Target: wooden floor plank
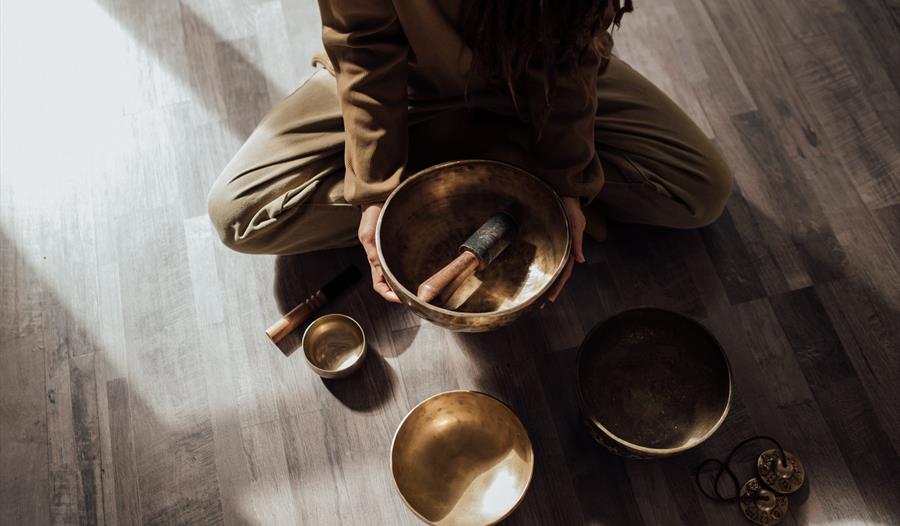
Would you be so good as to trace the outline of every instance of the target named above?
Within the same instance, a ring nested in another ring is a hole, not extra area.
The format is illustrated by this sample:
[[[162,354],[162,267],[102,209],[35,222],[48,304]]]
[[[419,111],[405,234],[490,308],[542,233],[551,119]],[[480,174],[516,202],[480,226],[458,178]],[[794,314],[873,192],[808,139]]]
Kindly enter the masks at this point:
[[[758,109],[732,56],[728,51],[720,34],[720,30],[712,21],[701,0],[691,0],[691,3],[679,4],[679,17],[683,19],[686,26],[694,29],[686,33],[693,44],[693,51],[704,65],[707,75],[705,81],[691,80],[715,134],[716,127],[714,121],[716,112],[726,115],[732,115]]]
[[[336,468],[327,443],[328,426],[321,412],[317,411],[298,416],[285,418],[281,421],[286,463],[299,524],[330,524],[345,523],[348,514],[341,504],[349,500],[345,488],[338,485]]]
[[[727,209],[716,223],[700,231],[703,241],[728,296],[732,304],[739,304],[766,296],[766,291],[753,260],[735,225],[734,220]]]
[[[28,218],[12,216],[13,204],[11,192],[0,177],[0,292],[0,359],[4,365],[0,369],[0,490],[0,522],[12,524],[48,524],[51,517],[51,495],[59,496],[50,472],[49,461],[50,453],[44,347],[42,340],[43,327],[41,298],[44,287],[25,259],[21,246],[33,229],[19,223]],[[70,493],[65,499],[77,499],[77,493]]]
[[[823,136],[827,137],[837,157],[848,167],[847,173],[856,186],[864,203],[874,209],[900,202],[900,150],[888,131],[882,125],[878,116],[866,97],[859,82],[829,37],[812,37],[781,47],[779,53],[792,74],[805,99],[813,109]]]
[[[291,490],[289,479],[288,468],[281,428],[281,422],[275,421],[249,426],[242,428],[243,441],[246,460],[251,475],[249,484],[240,490],[239,498],[243,505],[241,509],[244,518],[235,518],[235,522],[243,522],[251,519],[267,524],[299,525],[301,516],[294,502],[294,494]]]
[[[95,370],[95,353],[74,356],[69,363],[72,394],[72,410],[74,439],[80,487],[79,522],[83,524],[102,524],[106,522],[104,514],[99,431],[99,421],[97,403],[98,399]]]
[[[115,504],[119,523],[129,525],[142,524],[141,511],[141,496],[135,456],[133,430],[131,424],[131,396],[127,380],[120,378],[108,381],[106,388],[109,406],[110,424],[109,432],[112,451],[112,464],[106,468],[115,473]]]
[[[123,317],[128,345],[128,377],[159,387],[150,398],[134,398],[130,405],[136,462],[141,493],[142,522],[180,522],[221,520],[222,508],[215,467],[213,435],[202,366],[197,343],[197,326],[184,231],[180,222],[173,221],[172,208],[135,210],[136,222],[119,222],[118,236],[119,253],[133,255],[119,262],[123,300]],[[171,430],[159,436],[160,426]]]
[[[783,145],[776,141],[770,122],[761,114],[753,112],[735,116],[732,122],[761,169],[769,174],[773,191],[770,195],[776,202],[780,212],[778,222],[769,221],[763,213],[754,214],[758,222],[762,222],[765,230],[783,229],[795,248],[805,271],[814,283],[825,282],[839,277],[845,260],[843,250],[820,204],[810,197],[811,193],[806,182],[797,175],[797,171],[784,150]]]
[[[860,85],[859,87],[875,110],[882,125],[888,129],[895,142],[900,148],[900,89],[898,85],[900,78],[894,68],[880,59],[882,45],[891,45],[878,39],[870,24],[846,24],[845,20],[860,17],[849,11],[855,8],[852,3],[835,1],[836,9],[822,13],[821,18],[823,24],[832,36],[835,45],[840,48],[843,59],[854,74]],[[889,23],[891,18],[890,8],[885,5],[883,9],[875,3],[861,7],[882,19],[876,23],[882,27],[882,31],[891,31],[884,22]]]
[[[698,317],[706,317],[705,308],[695,285],[691,279],[687,264],[678,252],[677,233],[664,229],[648,228],[631,225],[618,225],[610,234],[609,245],[609,270],[616,282],[628,286],[619,286],[624,306],[654,305]]]
[[[817,292],[847,355],[857,373],[879,419],[896,451],[900,451],[900,409],[892,402],[894,387],[900,379],[900,359],[895,351],[900,348],[900,318],[896,311],[886,307],[871,290],[859,286],[856,282],[842,280],[817,288]]]

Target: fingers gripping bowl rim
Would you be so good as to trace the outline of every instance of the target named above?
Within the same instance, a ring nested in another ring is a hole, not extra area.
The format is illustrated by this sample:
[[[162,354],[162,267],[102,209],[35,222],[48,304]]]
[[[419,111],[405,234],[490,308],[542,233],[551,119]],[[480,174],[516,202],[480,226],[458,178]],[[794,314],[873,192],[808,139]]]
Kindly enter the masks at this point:
[[[542,302],[563,271],[572,246],[572,241],[566,213],[561,200],[549,185],[521,168],[500,161],[473,159],[438,164],[423,170],[406,179],[392,192],[383,205],[376,224],[376,251],[385,279],[400,300],[418,316],[454,331],[483,332],[507,325]],[[485,272],[472,301],[457,309],[449,309],[422,302],[414,291],[426,277],[454,258],[458,247],[485,219],[510,204],[520,209],[520,236]]]

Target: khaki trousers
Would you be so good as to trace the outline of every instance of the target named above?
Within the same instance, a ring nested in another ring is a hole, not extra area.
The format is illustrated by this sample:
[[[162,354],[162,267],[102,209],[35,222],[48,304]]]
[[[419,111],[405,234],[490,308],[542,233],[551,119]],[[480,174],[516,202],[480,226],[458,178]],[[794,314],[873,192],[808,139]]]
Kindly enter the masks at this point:
[[[317,61],[317,70],[265,117],[211,187],[208,204],[209,216],[224,244],[237,251],[260,254],[293,254],[356,244],[360,209],[343,201],[344,132],[335,79],[330,70]],[[585,210],[589,225],[603,216],[625,222],[680,228],[707,226],[721,214],[733,183],[728,168],[710,141],[679,107],[648,80],[614,56],[602,65],[597,88],[598,106],[595,128],[596,151],[606,175],[606,184],[597,198]],[[444,161],[472,158],[497,159],[528,169],[528,124],[505,114],[507,108],[465,108],[462,99],[409,107],[409,173]]]

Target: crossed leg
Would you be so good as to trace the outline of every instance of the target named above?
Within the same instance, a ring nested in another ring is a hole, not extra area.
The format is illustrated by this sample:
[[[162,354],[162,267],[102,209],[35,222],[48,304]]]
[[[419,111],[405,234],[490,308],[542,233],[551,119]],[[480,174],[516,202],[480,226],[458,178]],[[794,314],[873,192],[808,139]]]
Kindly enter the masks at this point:
[[[325,68],[318,68],[297,90],[278,104],[261,122],[215,182],[208,197],[209,216],[223,242],[232,249],[246,253],[289,254],[354,245],[361,211],[343,199],[344,133],[335,79]],[[589,223],[600,215],[627,222],[689,229],[709,224],[721,214],[732,185],[730,172],[716,149],[687,115],[652,83],[614,56],[601,73],[598,83],[598,109],[595,128],[596,151],[606,174],[606,186],[586,211]],[[478,158],[502,160],[527,168],[527,125],[488,109],[465,109],[460,99],[459,104],[417,108],[410,116],[410,172],[453,159]]]

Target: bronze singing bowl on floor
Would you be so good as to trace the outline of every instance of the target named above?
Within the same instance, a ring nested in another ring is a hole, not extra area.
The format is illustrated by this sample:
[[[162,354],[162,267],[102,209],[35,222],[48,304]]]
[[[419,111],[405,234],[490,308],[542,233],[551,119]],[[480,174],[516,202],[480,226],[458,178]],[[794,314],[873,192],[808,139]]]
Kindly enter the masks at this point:
[[[732,378],[729,362],[717,340],[699,323],[683,315],[657,308],[640,308],[622,312],[597,325],[586,337],[579,350],[578,363],[578,383],[579,399],[585,422],[596,440],[616,454],[633,458],[652,458],[669,456],[699,445],[717,430],[727,416],[732,396]]]
[[[391,469],[397,490],[409,508],[427,523],[444,526],[491,525],[503,520],[516,508],[524,496],[532,478],[534,459],[531,442],[522,423],[507,405],[486,394],[470,391],[450,391],[433,396],[420,403],[404,418],[394,436],[391,451]]]
[[[334,313],[322,316],[313,321],[304,332],[302,339],[302,346],[307,363],[312,370],[321,377],[329,379],[337,379],[347,376],[359,368],[366,353],[366,344],[365,335],[359,323],[349,316]]]
[[[489,331],[510,323],[539,303],[548,292],[564,267],[571,243],[564,209],[555,192],[541,180],[517,167],[497,161],[467,160],[444,163],[428,168],[412,176],[399,185],[385,202],[377,224],[376,237],[378,256],[388,283],[404,304],[419,316],[451,330],[470,332]],[[468,280],[461,289],[469,295],[464,302],[452,310],[419,301],[415,292],[421,283],[456,257],[461,244],[491,216],[513,205],[518,212],[518,236],[488,268]]]

